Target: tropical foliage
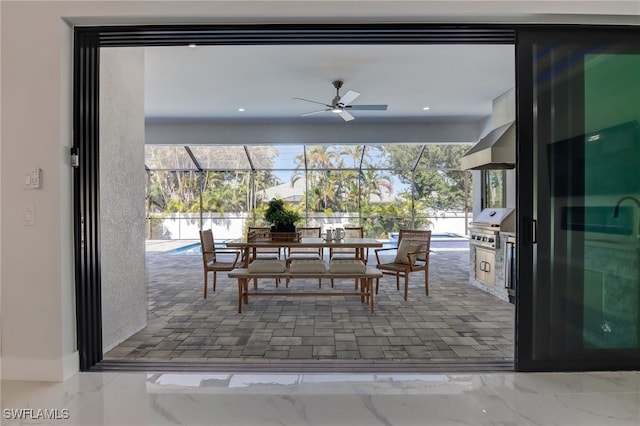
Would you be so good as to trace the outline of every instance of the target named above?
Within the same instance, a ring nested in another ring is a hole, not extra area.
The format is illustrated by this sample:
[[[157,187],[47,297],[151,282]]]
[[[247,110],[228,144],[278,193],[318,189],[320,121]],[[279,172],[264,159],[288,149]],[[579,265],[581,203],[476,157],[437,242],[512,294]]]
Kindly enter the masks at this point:
[[[293,225],[301,219],[301,217],[299,213],[285,204],[284,200],[274,198],[267,203],[267,208],[264,215],[265,220],[276,227],[281,226]]]
[[[428,219],[437,212],[466,210],[469,197],[469,173],[459,170],[459,158],[468,149],[468,145],[450,144],[427,145],[394,145],[378,146],[348,145],[340,146],[324,145],[306,146],[288,167],[290,174],[289,184],[304,183],[305,192],[300,201],[289,206],[299,217],[355,217],[364,228],[368,236],[383,236],[403,228],[427,228],[430,224]],[[278,157],[277,149],[273,147],[252,147],[251,163],[261,168],[253,170],[228,153],[220,158],[207,158],[217,155],[215,150],[197,152],[199,164],[213,164],[221,159],[234,170],[194,170],[193,162],[179,151],[182,147],[171,150],[155,150],[151,147],[147,152],[147,162],[163,165],[164,169],[148,170],[147,207],[149,213],[161,214],[211,212],[220,214],[229,213],[249,213],[255,225],[264,224],[268,200],[260,200],[257,195],[267,189],[284,183],[273,170]]]
[[[413,150],[407,149],[406,145],[390,145],[386,147],[386,154],[390,168],[398,171],[398,175],[401,181],[413,188],[414,194],[414,199],[421,203],[426,209],[437,210],[462,210],[466,209],[468,173],[460,171],[459,158],[470,148],[466,145],[452,144],[434,144],[425,146],[419,161],[415,161],[420,153],[416,151],[420,146],[416,145]],[[406,165],[416,165],[413,169],[408,169]]]

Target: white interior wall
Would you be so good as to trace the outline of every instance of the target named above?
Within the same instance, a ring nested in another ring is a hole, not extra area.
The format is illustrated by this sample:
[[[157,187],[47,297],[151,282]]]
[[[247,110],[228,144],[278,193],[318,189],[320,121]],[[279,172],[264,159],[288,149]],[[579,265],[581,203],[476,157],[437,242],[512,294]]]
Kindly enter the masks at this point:
[[[129,2],[95,1],[76,2],[62,1],[19,1],[3,0],[0,5],[2,113],[0,173],[0,266],[2,329],[2,379],[62,380],[78,369],[75,335],[71,191],[71,175],[69,163],[72,117],[71,93],[72,35],[71,24],[100,25],[141,23],[262,23],[465,22],[516,22],[638,24],[638,0],[604,2],[582,1],[422,1],[418,2],[368,1],[345,1],[326,6],[326,2],[295,0],[284,2],[258,1],[201,1]],[[25,170],[33,166],[43,167],[44,185],[40,191],[25,191],[22,187]],[[27,227],[22,224],[24,205],[36,207],[36,225]]]
[[[106,352],[146,326],[147,302],[145,267],[145,207],[144,134],[144,48],[102,48],[100,54],[100,197],[102,316],[103,351]]]
[[[2,301],[1,297],[2,291],[1,281],[2,271],[2,264],[0,261],[0,374],[2,371]],[[0,171],[1,171],[2,147],[2,137],[0,131]],[[0,196],[0,224],[2,223],[2,199]],[[2,116],[1,101],[0,104],[0,130],[2,127]],[[0,99],[2,99],[2,87],[1,82],[0,85]],[[0,241],[2,241],[2,227],[0,226]],[[2,44],[2,33],[0,30],[0,47]],[[2,247],[0,243],[0,259],[2,259]],[[0,24],[2,19],[2,8],[0,8]],[[0,66],[0,82],[2,81],[2,70]],[[0,174],[0,189],[2,186],[2,182],[1,173]],[[0,388],[0,401],[2,398],[1,386]]]
[[[516,97],[515,88],[513,88],[494,99],[492,103],[492,112],[491,121],[492,129],[494,129],[511,122],[515,121],[516,117]]]
[[[73,277],[71,174],[69,155],[71,143],[71,47],[72,33],[68,25],[45,8],[34,14],[34,8],[23,8],[21,3],[2,2],[1,26],[2,36],[1,56],[2,114],[1,201],[1,238],[2,334],[2,379],[62,380],[78,370],[78,355],[76,351],[74,282]],[[42,169],[42,188],[33,190],[24,189],[25,173],[34,166]],[[25,225],[24,208],[34,211],[34,225]],[[24,28],[38,28],[27,34]]]
[[[482,170],[471,170],[472,182],[472,218],[474,218],[481,212],[482,208],[481,202],[482,198]]]

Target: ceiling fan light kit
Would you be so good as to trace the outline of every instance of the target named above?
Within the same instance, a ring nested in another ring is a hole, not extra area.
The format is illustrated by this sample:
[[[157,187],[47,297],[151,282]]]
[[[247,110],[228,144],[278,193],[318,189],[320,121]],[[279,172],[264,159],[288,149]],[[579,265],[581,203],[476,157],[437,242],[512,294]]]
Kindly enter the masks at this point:
[[[326,104],[322,102],[301,98],[294,98],[294,99],[323,105],[327,108],[302,114],[300,116],[308,116],[317,114],[323,112],[331,112],[337,114],[345,121],[352,121],[355,117],[345,110],[347,109],[356,110],[383,111],[387,109],[387,105],[350,105],[361,93],[351,90],[349,90],[345,95],[341,97],[339,92],[341,87],[343,86],[343,81],[337,80],[332,84],[336,90],[336,95],[330,104]]]

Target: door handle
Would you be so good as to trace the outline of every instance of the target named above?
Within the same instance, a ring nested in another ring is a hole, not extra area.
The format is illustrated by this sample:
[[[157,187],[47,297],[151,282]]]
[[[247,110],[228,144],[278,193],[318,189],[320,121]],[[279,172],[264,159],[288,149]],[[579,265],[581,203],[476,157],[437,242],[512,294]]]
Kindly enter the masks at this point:
[[[535,219],[523,218],[522,231],[522,240],[524,245],[531,244],[537,244],[537,220]]]
[[[484,272],[490,272],[491,268],[491,264],[489,262],[485,261],[481,261],[480,264],[480,270]]]

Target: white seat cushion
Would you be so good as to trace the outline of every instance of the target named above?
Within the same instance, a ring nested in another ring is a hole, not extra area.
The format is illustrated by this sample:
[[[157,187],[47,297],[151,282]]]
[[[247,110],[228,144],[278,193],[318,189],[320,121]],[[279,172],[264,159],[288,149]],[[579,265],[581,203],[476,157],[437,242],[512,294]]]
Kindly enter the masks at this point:
[[[335,253],[333,254],[331,259],[334,260],[354,260],[356,259],[356,255],[352,252],[353,253]]]
[[[315,259],[296,259],[291,261],[289,268],[290,273],[318,273],[322,274],[326,272],[326,267],[323,261]]]
[[[281,260],[273,259],[259,259],[254,261],[249,264],[248,269],[250,273],[280,273],[285,272],[286,268],[285,262]]]
[[[330,261],[330,273],[366,273],[366,265],[361,260],[349,259],[335,259]]]
[[[269,253],[262,253],[258,252],[255,256],[255,260],[275,260],[279,259],[279,258],[277,254]],[[252,253],[250,257],[254,256],[253,255]]]
[[[287,260],[293,261],[296,260],[320,260],[320,256],[317,252],[315,253],[292,253],[289,257],[288,255]]]
[[[412,262],[410,263],[407,256],[410,253],[419,251],[421,244],[410,240],[401,240],[397,250],[397,254],[394,263],[409,264],[414,264],[416,259],[415,258],[417,255],[412,256]]]

